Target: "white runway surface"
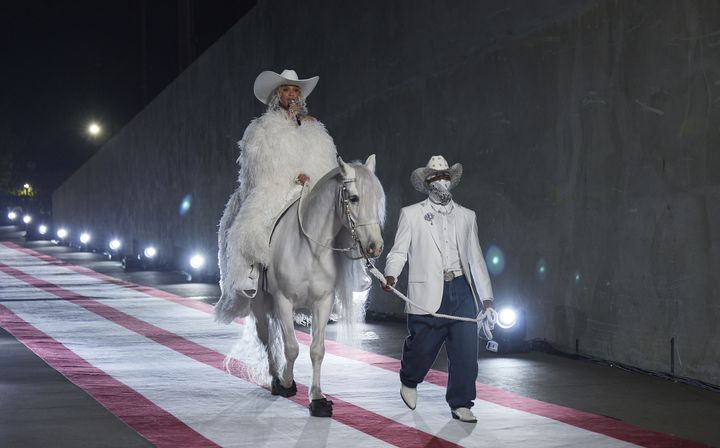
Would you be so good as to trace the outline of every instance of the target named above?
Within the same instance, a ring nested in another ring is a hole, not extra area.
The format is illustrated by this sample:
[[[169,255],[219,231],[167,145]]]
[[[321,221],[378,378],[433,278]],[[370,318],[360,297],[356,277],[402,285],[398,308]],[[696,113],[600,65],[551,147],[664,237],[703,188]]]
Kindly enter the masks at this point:
[[[323,370],[323,391],[335,404],[332,418],[311,418],[307,409],[307,391],[312,372],[308,353],[309,335],[297,331],[302,349],[295,368],[298,394],[292,398],[273,397],[267,389],[248,380],[242,373],[224,371],[222,362],[243,329],[242,322],[227,326],[214,323],[209,305],[146,287],[131,284],[5,242],[0,245],[0,325],[51,365],[156,446],[299,447],[461,446],[478,447],[614,447],[638,446],[671,447],[701,445],[606,418],[526,398],[478,383],[478,399],[473,410],[480,421],[474,425],[452,420],[444,397],[447,374],[433,370],[425,383],[420,385],[417,410],[409,411],[399,397],[398,360],[363,351],[328,341]]]

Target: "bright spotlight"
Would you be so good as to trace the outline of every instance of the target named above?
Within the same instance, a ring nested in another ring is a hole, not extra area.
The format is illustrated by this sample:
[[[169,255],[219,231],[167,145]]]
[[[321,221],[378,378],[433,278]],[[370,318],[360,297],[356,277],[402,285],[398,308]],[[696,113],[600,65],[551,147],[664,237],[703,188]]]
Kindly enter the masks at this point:
[[[32,221],[32,217],[29,215],[25,215],[23,218],[23,222],[26,224],[28,224]]]
[[[14,221],[16,218],[17,220],[17,213],[13,211],[12,211],[7,214],[9,220]]]
[[[196,270],[201,268],[203,267],[205,263],[205,259],[202,255],[196,254],[191,257],[189,262],[191,267]]]
[[[151,246],[148,247],[143,250],[143,253],[146,258],[152,258],[156,256],[157,255],[157,251],[155,247]]]
[[[60,228],[57,232],[57,236],[62,239],[65,239],[68,235],[68,231],[64,228]]]
[[[93,122],[88,126],[87,130],[90,135],[94,136],[98,136],[102,131],[102,130],[99,124]]]
[[[42,224],[38,227],[38,231],[41,235],[45,235],[47,233],[48,229],[46,225]]]
[[[499,311],[498,316],[498,325],[502,328],[508,329],[514,326],[517,322],[517,314],[515,310],[511,308],[504,308]]]
[[[91,240],[91,236],[89,233],[85,232],[83,233],[82,233],[80,237],[80,241],[82,244],[86,244]]]
[[[109,248],[114,251],[118,251],[121,247],[122,246],[121,241],[117,239],[114,239],[109,242]]]
[[[25,183],[23,186],[24,189],[29,189],[31,187],[29,183]]]

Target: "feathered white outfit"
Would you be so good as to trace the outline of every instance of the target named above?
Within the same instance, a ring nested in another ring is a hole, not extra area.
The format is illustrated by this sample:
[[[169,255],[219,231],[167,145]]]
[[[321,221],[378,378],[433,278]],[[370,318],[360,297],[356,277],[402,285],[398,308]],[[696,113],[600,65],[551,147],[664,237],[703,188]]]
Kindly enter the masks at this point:
[[[250,264],[259,263],[267,265],[270,259],[269,240],[274,221],[288,204],[299,196],[302,187],[294,182],[301,172],[309,177],[309,188],[326,173],[337,166],[335,144],[323,125],[320,121],[306,120],[299,126],[282,110],[268,111],[250,123],[239,143],[240,155],[237,160],[240,165],[238,187],[229,200],[220,223],[219,236],[219,261],[223,296],[235,290],[234,284],[247,275]]]

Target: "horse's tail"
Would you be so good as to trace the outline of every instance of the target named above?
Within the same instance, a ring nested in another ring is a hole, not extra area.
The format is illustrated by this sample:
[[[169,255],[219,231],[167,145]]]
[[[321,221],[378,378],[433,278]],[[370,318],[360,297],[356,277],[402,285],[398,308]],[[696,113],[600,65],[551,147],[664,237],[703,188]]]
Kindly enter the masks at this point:
[[[218,239],[218,263],[220,275],[220,283],[221,295],[220,299],[214,308],[215,320],[222,323],[230,323],[234,318],[244,316],[248,311],[248,303],[238,303],[236,295],[230,286],[233,280],[229,278],[228,271],[229,255],[228,250],[229,238],[228,233],[240,210],[242,202],[240,198],[240,192],[238,187],[233,193],[227,203],[219,224]]]
[[[272,361],[276,367],[276,372],[281,372],[285,366],[282,333],[282,327],[278,320],[262,312],[260,316],[255,316],[255,311],[244,318],[244,323],[241,327],[241,335],[225,358],[224,367],[229,372],[240,372],[252,382],[261,385],[269,385],[272,378],[269,369],[269,356],[273,357]],[[261,339],[258,334],[256,325],[258,319],[263,319],[263,325],[267,327],[267,340]],[[271,301],[271,297],[263,297],[262,300]]]

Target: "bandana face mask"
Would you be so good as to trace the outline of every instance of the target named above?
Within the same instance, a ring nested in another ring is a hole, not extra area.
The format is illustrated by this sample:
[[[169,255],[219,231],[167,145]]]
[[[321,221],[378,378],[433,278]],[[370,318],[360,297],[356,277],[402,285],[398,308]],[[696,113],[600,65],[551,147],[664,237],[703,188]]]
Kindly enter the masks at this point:
[[[446,205],[452,200],[452,195],[449,190],[451,182],[445,179],[441,179],[429,183],[429,199],[434,203],[442,205]]]

